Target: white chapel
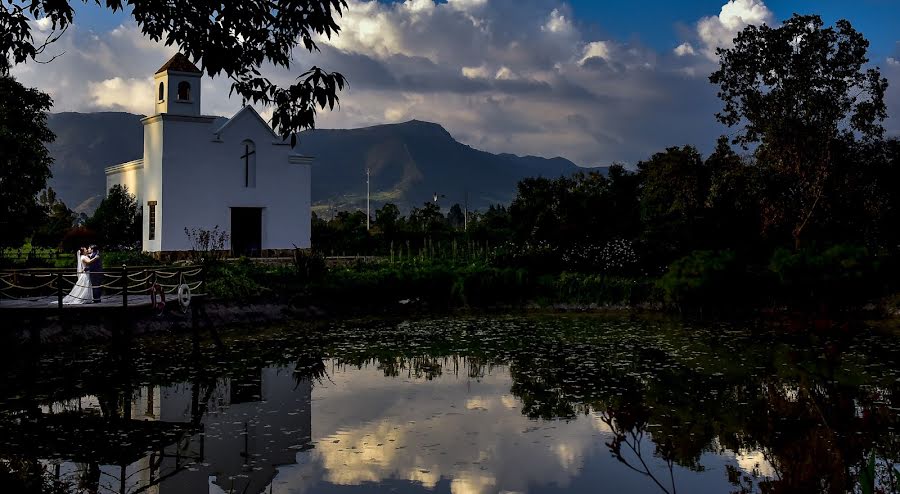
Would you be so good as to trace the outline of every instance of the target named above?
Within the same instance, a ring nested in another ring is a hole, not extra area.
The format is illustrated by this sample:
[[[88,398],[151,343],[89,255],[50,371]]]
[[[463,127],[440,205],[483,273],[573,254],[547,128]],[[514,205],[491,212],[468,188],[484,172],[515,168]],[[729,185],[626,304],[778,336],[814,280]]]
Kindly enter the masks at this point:
[[[143,210],[143,251],[153,253],[161,253],[191,250],[191,243],[184,230],[199,228],[210,230],[217,226],[229,234],[229,247],[235,254],[255,256],[267,251],[309,247],[311,222],[311,170],[312,158],[293,153],[290,145],[278,136],[251,106],[246,105],[229,120],[201,114],[201,71],[185,56],[179,53],[174,56],[155,73],[152,91],[155,102],[154,114],[142,119],[144,134],[143,158],[106,168],[107,191],[116,184],[126,186],[136,197]]]

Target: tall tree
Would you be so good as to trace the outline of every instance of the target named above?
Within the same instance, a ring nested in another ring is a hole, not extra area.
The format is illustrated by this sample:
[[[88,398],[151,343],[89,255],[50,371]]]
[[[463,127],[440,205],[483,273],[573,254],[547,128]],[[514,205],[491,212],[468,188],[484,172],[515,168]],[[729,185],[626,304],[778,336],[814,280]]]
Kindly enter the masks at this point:
[[[705,247],[709,236],[715,234],[707,230],[706,201],[709,188],[709,172],[696,148],[691,146],[669,148],[638,164],[639,175],[641,180],[640,205],[646,240],[659,251],[660,261],[664,263],[691,250]]]
[[[127,188],[117,184],[110,189],[108,195],[101,202],[94,214],[86,223],[86,227],[98,233],[104,248],[109,249],[129,249],[137,247],[141,241],[142,219],[135,197],[129,192]]]
[[[413,208],[410,212],[408,221],[412,230],[431,234],[441,232],[446,229],[446,219],[442,213],[438,205],[433,202],[425,202],[422,208]]]
[[[450,209],[447,215],[447,221],[450,227],[454,229],[463,229],[465,221],[465,216],[461,207],[458,203],[455,203]]]
[[[44,211],[44,218],[32,237],[32,244],[42,246],[55,248],[59,246],[66,233],[73,227],[77,219],[77,214],[67,207],[62,201],[58,199],[54,190],[49,187],[40,193],[38,201]]]
[[[380,209],[376,210],[374,224],[382,233],[390,237],[397,231],[400,225],[401,216],[399,208],[394,203],[385,203]]]
[[[826,220],[821,213],[835,197],[832,176],[838,151],[857,140],[870,141],[880,139],[883,133],[882,121],[887,117],[884,99],[887,83],[877,68],[866,68],[868,41],[845,20],[838,21],[834,27],[824,27],[821,17],[795,15],[778,27],[748,25],[735,39],[733,48],[717,50],[721,67],[710,76],[710,81],[719,86],[719,96],[724,102],[723,110],[717,114],[717,119],[728,126],[740,126],[733,141],[746,147],[756,146],[757,161],[765,168],[767,183],[763,201],[763,228],[769,233],[789,235],[799,247],[810,224]]]
[[[0,55],[0,246],[18,246],[34,229],[45,212],[37,200],[37,195],[45,186],[51,174],[50,167],[53,161],[45,145],[56,138],[48,128],[46,113],[53,103],[49,96],[35,89],[26,88],[9,75],[7,61]],[[4,28],[0,22],[0,33]]]
[[[710,182],[706,203],[710,220],[710,227],[715,231],[710,248],[726,248],[742,250],[746,252],[765,252],[758,249],[760,225],[759,196],[759,169],[749,160],[741,157],[731,147],[728,137],[722,136],[718,139],[715,151],[705,160],[705,166],[708,171]]]
[[[289,69],[294,61],[294,49],[301,45],[308,52],[318,51],[315,35],[336,36],[341,29],[335,20],[347,6],[346,0],[196,0],[177,2],[164,2],[149,0],[81,0],[115,12],[129,12],[145,36],[152,40],[175,46],[194,61],[202,60],[202,69],[211,77],[223,75],[231,80],[231,91],[251,102],[275,106],[271,122],[274,130],[294,145],[297,131],[314,126],[317,108],[333,108],[338,100],[337,93],[347,83],[340,73],[330,73],[316,66],[297,77],[296,82],[285,87],[274,84],[261,73],[262,66],[267,65]],[[0,58],[7,58],[16,64],[39,57],[47,46],[58,38],[73,22],[75,0],[8,0],[0,4]],[[32,36],[33,23],[27,21],[48,18],[54,30],[39,43]]]

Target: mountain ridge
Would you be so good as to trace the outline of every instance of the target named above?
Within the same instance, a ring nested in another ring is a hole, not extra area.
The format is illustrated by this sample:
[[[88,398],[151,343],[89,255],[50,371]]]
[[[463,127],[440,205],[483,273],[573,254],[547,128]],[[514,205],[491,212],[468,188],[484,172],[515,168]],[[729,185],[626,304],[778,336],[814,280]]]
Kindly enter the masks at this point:
[[[482,151],[457,141],[441,124],[414,119],[406,122],[381,124],[353,129],[312,129],[300,133],[296,152],[314,156],[312,198],[317,210],[365,208],[366,169],[370,170],[371,194],[374,208],[385,202],[393,202],[405,210],[431,200],[437,193],[441,207],[467,201],[471,209],[482,208],[492,203],[508,203],[514,196],[517,182],[523,178],[538,175],[550,177],[570,174],[582,168],[562,157],[548,158]],[[139,158],[143,153],[142,115],[119,112],[102,112],[92,113],[62,112],[48,115],[48,125],[58,138],[47,147],[54,158],[53,175],[49,183],[66,204],[89,214],[105,193],[105,167]]]

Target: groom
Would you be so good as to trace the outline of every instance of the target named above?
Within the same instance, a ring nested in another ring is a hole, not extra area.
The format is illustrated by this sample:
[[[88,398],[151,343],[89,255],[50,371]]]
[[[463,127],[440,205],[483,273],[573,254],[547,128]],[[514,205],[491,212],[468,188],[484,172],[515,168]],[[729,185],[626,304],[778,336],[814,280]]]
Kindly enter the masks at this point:
[[[85,261],[85,271],[89,272],[92,288],[93,303],[100,303],[102,294],[103,272],[102,259],[100,251],[96,245],[91,245],[88,249],[89,260]]]

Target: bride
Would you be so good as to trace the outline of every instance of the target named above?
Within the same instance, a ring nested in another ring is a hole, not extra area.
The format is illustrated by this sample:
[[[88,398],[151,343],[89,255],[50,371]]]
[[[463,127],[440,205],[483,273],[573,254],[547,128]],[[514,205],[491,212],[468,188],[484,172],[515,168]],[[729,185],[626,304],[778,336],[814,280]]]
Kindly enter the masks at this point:
[[[84,269],[86,261],[90,261],[85,248],[83,247],[76,253],[77,259],[77,278],[75,284],[69,294],[63,298],[63,304],[68,305],[83,304],[91,302],[93,299],[91,282],[90,277],[90,273]]]

